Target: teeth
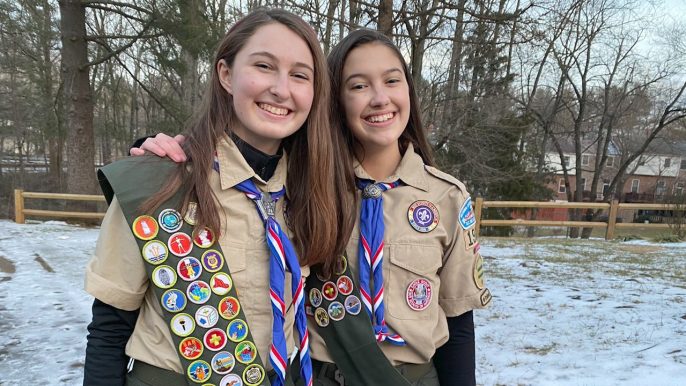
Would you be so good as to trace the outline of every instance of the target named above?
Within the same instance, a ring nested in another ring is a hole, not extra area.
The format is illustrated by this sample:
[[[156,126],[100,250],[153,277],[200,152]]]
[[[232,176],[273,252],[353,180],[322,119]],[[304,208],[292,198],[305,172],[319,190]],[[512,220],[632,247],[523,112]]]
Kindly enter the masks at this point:
[[[264,103],[261,103],[257,105],[262,109],[276,115],[282,115],[284,116],[288,114],[288,109],[284,109],[275,107]]]
[[[394,114],[392,113],[382,115],[369,117],[366,120],[373,123],[380,122],[384,122],[392,118],[393,118]]]

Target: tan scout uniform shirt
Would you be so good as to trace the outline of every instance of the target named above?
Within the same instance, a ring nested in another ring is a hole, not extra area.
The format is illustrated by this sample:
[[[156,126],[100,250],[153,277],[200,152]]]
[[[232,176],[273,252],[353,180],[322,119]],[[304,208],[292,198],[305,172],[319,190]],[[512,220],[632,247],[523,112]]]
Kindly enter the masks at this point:
[[[442,177],[437,177],[425,170],[423,161],[410,145],[394,174],[383,182],[391,183],[401,178],[402,182],[397,188],[382,192],[385,227],[383,263],[385,318],[390,334],[397,333],[406,341],[406,346],[399,346],[383,341],[380,346],[393,365],[408,363],[426,363],[433,357],[435,350],[448,340],[449,334],[446,317],[454,317],[474,309],[487,307],[489,299],[485,298],[486,305],[482,304],[480,296],[488,290],[478,288],[474,278],[475,264],[478,259],[473,247],[467,248],[465,231],[460,224],[458,218],[460,209],[469,196],[463,184],[454,178],[433,168],[431,170]],[[439,213],[439,222],[435,229],[427,233],[421,233],[412,227],[408,219],[408,209],[416,200],[425,200],[434,204]],[[408,287],[414,280],[421,278],[428,279],[432,287],[432,299],[428,306],[419,312],[410,308],[406,299]],[[313,319],[307,318],[310,324],[311,358],[326,362],[333,362]],[[359,284],[359,216],[346,250],[354,280]],[[355,173],[358,178],[373,180],[356,161]]]
[[[269,293],[269,250],[266,242],[265,227],[252,201],[242,192],[232,187],[251,177],[260,191],[277,192],[283,188],[286,178],[287,163],[285,154],[280,160],[273,176],[268,182],[264,182],[249,166],[234,143],[226,136],[218,143],[217,152],[221,173],[211,173],[210,184],[219,201],[223,223],[219,241],[238,292],[240,301],[261,359],[267,370],[271,368],[268,358],[269,348],[271,344],[273,316]],[[173,343],[170,330],[163,318],[159,300],[155,296],[145,269],[141,253],[115,197],[102,224],[94,255],[86,269],[85,288],[87,292],[105,303],[124,310],[141,309],[134,331],[126,347],[126,354],[133,358],[161,368],[183,373],[177,350]],[[294,313],[291,306],[287,313],[284,329],[289,355],[295,345],[293,338]],[[277,220],[287,232],[283,216],[283,198],[277,202]],[[291,276],[287,271],[285,285],[285,300],[288,305],[291,301],[290,284]],[[303,277],[309,276],[309,268],[302,268]]]

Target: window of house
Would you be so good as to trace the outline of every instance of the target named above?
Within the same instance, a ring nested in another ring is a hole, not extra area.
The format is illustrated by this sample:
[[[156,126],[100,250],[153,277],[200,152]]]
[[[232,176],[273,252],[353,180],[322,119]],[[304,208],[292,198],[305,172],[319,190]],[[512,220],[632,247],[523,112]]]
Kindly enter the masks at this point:
[[[564,179],[559,179],[558,192],[559,193],[566,193],[566,188]]]
[[[613,167],[614,165],[614,157],[612,156],[608,156],[606,163],[606,166],[609,167]]]
[[[679,196],[683,195],[684,189],[684,183],[677,183],[676,185],[675,194]]]
[[[564,156],[564,165],[568,167],[570,166],[570,156]]]
[[[664,166],[665,168],[669,168],[671,165],[671,158],[666,158],[664,161]]]
[[[585,191],[586,189],[586,178],[582,178],[581,180],[582,190]]]
[[[663,195],[665,194],[666,186],[665,181],[658,181],[656,189],[656,194],[659,195]]]
[[[638,193],[639,189],[640,181],[639,179],[634,179],[632,180],[631,191],[633,193]]]
[[[590,155],[582,155],[582,158],[581,162],[582,166],[588,166],[590,163]]]
[[[681,162],[680,169],[686,169],[686,159],[682,159]]]

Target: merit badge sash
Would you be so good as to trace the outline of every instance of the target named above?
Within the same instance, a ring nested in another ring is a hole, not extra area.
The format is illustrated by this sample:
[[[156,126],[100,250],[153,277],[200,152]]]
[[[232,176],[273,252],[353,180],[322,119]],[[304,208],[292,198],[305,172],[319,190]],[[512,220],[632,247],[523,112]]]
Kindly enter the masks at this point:
[[[363,306],[359,289],[353,278],[346,256],[339,256],[333,275],[323,275],[318,267],[312,268],[315,275],[310,275],[306,281],[306,290],[307,298],[306,308],[308,316],[314,319],[318,327],[318,332],[324,340],[332,358],[344,377],[346,384],[361,386],[396,385],[411,385],[393,366],[378,345],[370,319]]]
[[[147,158],[143,160],[130,158],[105,166],[98,171],[99,181],[109,204],[115,194],[139,246],[153,289],[162,309],[163,317],[168,326],[189,385],[214,385],[218,386],[239,385],[271,385],[258,353],[222,250],[217,241],[218,235],[215,230],[204,229],[193,239],[194,203],[190,205],[185,216],[174,209],[183,197],[182,188],[150,216],[137,214],[139,206],[159,189],[176,166],[173,162],[160,159],[152,160]]]

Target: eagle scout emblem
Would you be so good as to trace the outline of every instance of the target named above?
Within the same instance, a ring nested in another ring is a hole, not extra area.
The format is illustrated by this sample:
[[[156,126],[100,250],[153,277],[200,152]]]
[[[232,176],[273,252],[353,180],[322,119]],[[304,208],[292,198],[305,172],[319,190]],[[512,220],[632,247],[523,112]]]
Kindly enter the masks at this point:
[[[240,305],[237,299],[229,296],[222,299],[219,305],[219,309],[220,315],[224,318],[229,320],[234,318],[240,310]]]
[[[225,351],[221,351],[214,356],[211,362],[212,369],[215,373],[220,374],[228,374],[233,368],[235,364],[235,360],[234,356],[230,353]]]
[[[359,298],[353,295],[346,297],[345,304],[345,308],[348,313],[352,315],[356,315],[360,313],[361,308],[361,304]]]
[[[324,327],[328,326],[329,322],[329,316],[327,312],[324,308],[317,308],[315,311],[315,318],[316,322],[320,327]]]
[[[158,225],[154,218],[147,216],[140,216],[134,220],[132,225],[132,229],[135,236],[142,240],[150,240],[156,237],[158,233],[159,229]]]
[[[214,327],[219,319],[219,313],[214,307],[207,305],[201,307],[196,311],[195,316],[195,320],[199,326],[208,329]]]
[[[245,341],[238,344],[235,349],[235,357],[238,362],[245,364],[249,364],[255,360],[257,353],[256,347],[251,341]]]
[[[224,260],[222,254],[215,250],[209,250],[204,252],[201,258],[203,267],[209,272],[217,272],[222,268]]]
[[[198,247],[203,248],[208,248],[213,245],[214,241],[214,236],[210,229],[209,228],[205,228],[205,229],[199,232],[197,237],[194,240],[194,242]]]
[[[165,231],[169,233],[173,233],[179,230],[183,224],[182,218],[179,212],[173,209],[165,209],[160,212],[158,218],[159,224],[161,228]]]
[[[197,209],[197,203],[193,202],[189,202],[188,205],[184,218],[185,222],[191,225],[195,225],[196,223]]]
[[[229,374],[222,378],[222,379],[219,385],[220,386],[243,386],[243,382],[240,376],[239,376],[235,374]]]
[[[201,304],[205,303],[209,299],[211,291],[208,284],[202,281],[195,281],[190,284],[187,289],[187,295],[189,300],[193,303],[197,304]]]
[[[310,304],[315,307],[319,307],[321,305],[322,301],[322,295],[320,290],[316,288],[312,288],[309,293],[309,296]]]
[[[474,225],[476,221],[475,215],[472,207],[472,203],[471,198],[467,198],[459,212],[459,221],[461,226],[466,230]]]
[[[212,279],[210,281],[210,285],[213,292],[218,295],[222,296],[227,294],[231,290],[232,286],[232,280],[226,273],[220,272],[213,275]]]
[[[242,341],[247,337],[248,331],[248,327],[245,321],[239,319],[232,321],[229,325],[227,329],[229,339],[234,342],[238,342]]]
[[[328,310],[329,315],[332,320],[337,321],[342,320],[345,315],[345,308],[340,302],[336,301],[334,302],[333,302],[329,305]]]
[[[183,292],[177,289],[170,289],[165,292],[161,298],[161,304],[163,308],[170,312],[175,313],[180,311],[184,309],[187,301],[185,296]]]
[[[181,260],[177,265],[177,270],[179,275],[183,280],[188,281],[193,281],[199,278],[199,277],[202,272],[202,268],[199,260],[193,257],[186,257]]]
[[[175,284],[177,280],[177,276],[175,271],[171,267],[164,265],[154,268],[152,275],[152,280],[154,284],[158,287],[163,289],[167,289],[171,287]]]
[[[337,296],[337,287],[334,283],[329,281],[324,284],[322,290],[323,297],[328,300],[334,300]]]
[[[188,375],[191,380],[198,383],[208,381],[211,375],[210,366],[205,361],[200,360],[196,361],[191,363],[191,364],[188,368]]]
[[[152,240],[145,244],[143,248],[142,254],[144,259],[149,263],[154,265],[158,265],[162,263],[167,259],[168,253],[167,247],[162,241],[156,240]]]
[[[185,337],[189,335],[194,331],[195,327],[195,322],[193,318],[189,315],[185,313],[181,313],[176,315],[172,318],[170,328],[173,333],[181,337]]]
[[[204,349],[202,343],[198,338],[193,337],[189,337],[182,340],[179,346],[180,354],[185,358],[191,360],[198,358],[202,353]]]
[[[477,288],[482,289],[484,288],[484,278],[483,259],[481,255],[477,253],[477,256],[475,260],[474,271],[474,280],[477,287]]]
[[[421,278],[422,279],[417,279],[410,283],[407,290],[406,299],[408,304],[412,310],[419,311],[426,309],[429,305],[432,299],[432,288],[430,283],[428,280]]]
[[[182,232],[179,232],[174,234],[169,238],[168,243],[169,250],[175,255],[180,257],[184,257],[188,255],[191,251],[193,245],[190,236]]]
[[[265,372],[261,365],[255,364],[247,366],[243,373],[243,379],[246,385],[252,386],[253,385],[258,385],[264,378]]]
[[[225,346],[227,342],[227,338],[226,334],[222,329],[218,328],[212,328],[206,332],[203,339],[205,346],[208,350],[215,351],[221,350]]]
[[[353,289],[353,283],[349,276],[341,276],[337,281],[337,286],[338,290],[341,294],[346,296],[351,294]]]
[[[415,202],[408,208],[408,219],[412,227],[417,231],[423,233],[427,233],[436,228],[440,218],[439,213],[435,205],[428,201],[420,200]]]

